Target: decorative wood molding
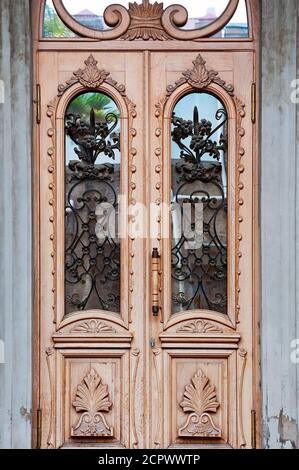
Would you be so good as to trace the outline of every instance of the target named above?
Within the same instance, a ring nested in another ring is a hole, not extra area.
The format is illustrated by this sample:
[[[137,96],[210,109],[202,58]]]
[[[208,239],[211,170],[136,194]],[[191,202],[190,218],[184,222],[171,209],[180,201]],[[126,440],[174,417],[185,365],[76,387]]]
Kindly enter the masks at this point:
[[[162,250],[161,244],[162,236],[162,202],[163,198],[162,189],[162,149],[163,145],[162,141],[163,133],[163,112],[166,99],[162,98],[155,106],[155,116],[157,119],[157,126],[155,129],[155,138],[159,138],[158,144],[154,151],[156,160],[155,169],[156,180],[155,181],[155,190],[156,194],[155,198],[156,214],[155,212],[156,220],[156,235],[157,245],[161,254]],[[163,290],[162,281],[162,269],[159,272],[159,278],[160,294]],[[163,316],[163,309],[162,314]]]
[[[161,20],[163,12],[163,3],[156,2],[152,5],[149,0],[143,0],[141,5],[136,2],[132,3],[130,1],[128,10],[131,18],[130,25],[126,33],[122,37],[122,39],[127,40],[141,39],[146,40],[150,39],[163,41],[171,38],[164,30]]]
[[[240,448],[246,448],[247,444],[247,443],[244,432],[243,413],[243,392],[244,378],[245,370],[247,359],[247,351],[244,349],[239,349],[238,354],[241,359],[241,367],[239,383],[238,395],[239,417],[239,428],[241,440],[240,441]]]
[[[50,146],[47,150],[47,154],[50,161],[48,167],[48,172],[51,176],[51,180],[48,186],[50,193],[48,203],[52,210],[52,215],[49,216],[49,221],[52,227],[52,232],[50,238],[52,245],[51,257],[52,259],[52,269],[51,274],[53,278],[52,292],[53,298],[52,304],[53,318],[53,323],[56,323],[56,255],[57,251],[56,244],[56,189],[55,182],[56,160],[55,131],[55,114],[58,100],[56,97],[53,101],[48,104],[47,109],[47,115],[50,119],[51,123],[51,127],[47,131],[47,136],[50,138],[51,142]]]
[[[184,426],[179,429],[179,437],[201,437],[218,438],[222,435],[220,429],[216,427],[210,413],[216,413],[220,405],[217,400],[215,388],[209,384],[209,379],[200,368],[197,373],[192,378],[190,384],[185,386],[184,398],[180,405],[185,413],[190,413]]]
[[[82,333],[95,334],[111,332],[111,333],[115,333],[116,331],[112,326],[108,324],[101,320],[94,319],[90,319],[84,321],[77,325],[72,329],[71,330],[72,333]]]
[[[167,97],[169,97],[177,88],[186,83],[187,83],[194,88],[200,90],[205,88],[213,82],[221,86],[229,95],[234,96],[234,89],[233,85],[228,84],[223,80],[219,76],[219,72],[212,70],[207,69],[206,62],[200,54],[199,54],[193,62],[193,68],[189,69],[182,73],[183,76],[173,85],[167,85]]]
[[[137,186],[134,176],[137,172],[137,168],[135,164],[135,158],[137,154],[137,150],[134,146],[134,140],[137,135],[136,129],[134,126],[134,122],[137,116],[136,105],[130,100],[125,96],[129,114],[129,160],[128,164],[129,178],[129,183],[128,206],[131,207],[136,205],[136,200],[134,196]],[[134,247],[134,242],[135,240],[133,226],[137,223],[135,217],[129,214],[129,242],[128,246],[129,254],[129,324],[132,322],[133,299],[134,287],[134,260],[135,256]]]
[[[103,384],[101,378],[92,367],[89,373],[77,387],[76,397],[73,405],[78,413],[84,411],[78,422],[72,429],[71,436],[90,437],[113,437],[113,429],[108,424],[102,412],[109,412],[112,405],[109,396],[108,386]]]
[[[152,350],[153,354],[153,358],[155,374],[157,389],[157,408],[159,411],[157,414],[157,425],[156,429],[154,442],[155,446],[155,448],[160,449],[161,447],[161,420],[163,415],[162,414],[162,400],[163,400],[161,387],[162,379],[159,374],[158,359],[162,351],[162,349],[161,348],[157,348]]]
[[[216,325],[208,321],[200,319],[196,320],[193,320],[189,322],[185,323],[177,329],[177,333],[183,332],[188,333],[200,334],[205,333],[223,333],[223,330],[221,329]]]
[[[234,100],[237,112],[237,161],[236,202],[236,217],[237,229],[236,252],[236,282],[235,299],[237,323],[240,321],[240,291],[241,293],[240,283],[241,269],[240,264],[242,256],[242,242],[243,238],[241,230],[241,224],[245,221],[242,212],[242,207],[244,203],[242,196],[245,186],[244,182],[242,180],[242,176],[245,171],[245,165],[242,163],[245,155],[245,150],[241,143],[245,135],[245,129],[242,125],[242,121],[246,115],[244,102],[234,96]]]
[[[101,84],[105,82],[109,84],[115,88],[122,96],[125,96],[126,91],[124,85],[120,85],[114,80],[110,77],[110,73],[104,69],[99,69],[97,65],[98,62],[91,53],[88,58],[84,61],[85,67],[84,69],[79,68],[77,71],[73,72],[73,76],[63,84],[58,85],[58,97],[62,96],[66,90],[70,88],[73,84],[79,83],[86,88],[95,89],[99,88]]]
[[[136,388],[137,382],[137,374],[140,357],[140,349],[136,348],[132,350],[132,359],[134,364],[132,364],[133,371],[132,382],[131,396],[132,404],[132,426],[133,440],[132,445],[134,449],[138,449],[139,441],[136,426],[136,421],[135,414],[136,416],[135,403]]]
[[[54,358],[54,347],[48,347],[45,352],[46,352],[46,359],[48,370],[49,379],[50,387],[50,415],[49,428],[47,440],[47,449],[55,449],[54,436],[54,425],[55,415],[54,398],[55,394],[54,371],[54,366],[53,362]]]

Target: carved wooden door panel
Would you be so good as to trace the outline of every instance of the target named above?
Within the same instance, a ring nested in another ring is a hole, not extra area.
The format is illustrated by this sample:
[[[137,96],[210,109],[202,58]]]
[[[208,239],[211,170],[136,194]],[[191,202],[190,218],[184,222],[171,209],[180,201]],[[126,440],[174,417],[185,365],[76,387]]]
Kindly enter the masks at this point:
[[[212,447],[249,448],[256,445],[256,414],[258,410],[257,291],[257,229],[256,225],[257,145],[256,109],[257,33],[256,2],[247,2],[246,21],[241,28],[231,21],[245,2],[228,1],[213,22],[200,18],[190,20],[193,28],[181,29],[187,18],[184,8],[151,3],[146,0],[137,4],[111,6],[101,15],[87,15],[75,15],[67,1],[33,1],[34,24],[38,25],[34,35],[35,58],[34,73],[36,97],[35,156],[36,333],[35,352],[35,438],[38,448],[74,447],[125,448]]]
[[[160,255],[160,279],[159,314],[151,319],[151,334],[155,344],[152,350],[152,375],[154,382],[151,399],[152,413],[152,444],[160,447],[213,446],[250,447],[255,406],[254,381],[254,339],[253,269],[254,265],[253,234],[253,127],[251,111],[251,97],[254,74],[251,52],[229,53],[207,52],[200,54],[185,52],[151,53],[151,72],[150,79],[154,110],[152,121],[153,137],[151,141],[151,202],[156,208],[156,240],[152,240],[152,246],[157,248]]]

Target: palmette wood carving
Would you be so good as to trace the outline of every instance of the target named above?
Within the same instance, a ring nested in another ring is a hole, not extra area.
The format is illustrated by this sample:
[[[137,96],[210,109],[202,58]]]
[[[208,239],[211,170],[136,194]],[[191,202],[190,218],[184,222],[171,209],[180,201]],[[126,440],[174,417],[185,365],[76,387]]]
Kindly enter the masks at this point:
[[[87,88],[94,89],[98,88],[104,82],[108,83],[116,89],[123,96],[125,96],[125,86],[117,84],[117,82],[110,77],[109,78],[110,73],[104,69],[99,69],[97,65],[98,61],[97,62],[91,53],[85,62],[84,60],[85,65],[84,69],[79,68],[77,71],[73,72],[73,76],[63,84],[58,85],[58,96],[62,96],[65,91],[69,88],[76,83],[80,83],[83,86]]]
[[[92,367],[89,373],[84,379],[82,383],[77,386],[76,398],[73,405],[78,413],[84,411],[76,425],[72,427],[71,436],[99,437],[113,437],[113,428],[109,426],[102,412],[108,412],[112,406],[109,396],[108,386],[103,384],[101,378]]]
[[[218,327],[217,325],[210,322],[203,320],[199,319],[197,320],[193,320],[184,324],[177,329],[177,333],[183,332],[186,333],[202,334],[203,333],[223,333],[223,330]]]
[[[122,39],[132,40],[137,39],[150,40],[148,39],[157,40],[162,40],[171,39],[171,37],[165,32],[161,22],[161,18],[163,13],[163,3],[156,2],[152,5],[149,0],[143,0],[142,4],[138,4],[137,2],[129,3],[129,12],[131,19],[130,25],[127,32],[122,37]]]
[[[167,96],[170,96],[177,88],[186,83],[198,90],[206,88],[211,82],[215,83],[219,85],[233,97],[234,91],[234,87],[223,80],[219,77],[219,73],[216,71],[207,69],[206,62],[200,54],[199,54],[193,62],[193,68],[189,69],[182,73],[183,76],[173,85],[167,85]]]
[[[180,405],[185,413],[190,413],[187,418],[186,423],[179,430],[179,437],[211,437],[216,438],[221,436],[221,432],[219,428],[216,427],[210,413],[216,413],[218,408],[220,405],[217,400],[215,387],[210,385],[208,378],[200,368],[197,373],[191,378],[191,383],[185,387],[184,398]]]
[[[96,334],[110,332],[110,333],[114,333],[117,331],[110,325],[101,320],[91,319],[82,322],[74,327],[71,331],[71,332],[78,333],[85,333]]]

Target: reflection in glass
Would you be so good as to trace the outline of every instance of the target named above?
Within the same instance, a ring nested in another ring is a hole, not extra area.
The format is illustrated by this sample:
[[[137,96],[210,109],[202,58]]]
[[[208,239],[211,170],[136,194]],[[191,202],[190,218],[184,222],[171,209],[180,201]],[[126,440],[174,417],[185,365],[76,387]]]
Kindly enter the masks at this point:
[[[127,7],[128,5],[128,1],[122,1],[100,0],[102,1],[94,0],[63,0],[64,6],[77,22],[83,25],[92,29],[101,30],[110,29],[105,23],[103,17],[106,7],[114,3],[123,5]]]
[[[223,30],[216,34],[215,37],[232,38],[249,38],[249,29],[248,22],[247,9],[245,0],[239,0],[239,4],[236,11],[234,15],[227,25],[223,29]]]
[[[92,29],[101,30],[111,29],[106,24],[103,17],[106,7],[114,3],[116,3],[128,8],[129,4],[129,0],[63,0],[64,6],[77,22]],[[175,2],[172,0],[163,0],[164,9],[173,4],[177,3],[185,7],[188,12],[188,20],[186,24],[182,29],[190,30],[202,28],[212,23],[221,16],[228,4],[228,0],[208,0],[200,2],[192,0],[178,0]],[[240,0],[238,7],[233,17],[227,25],[213,37],[224,38],[244,38],[248,37],[248,24],[246,4],[245,0]],[[73,37],[77,35],[69,30],[59,18],[53,6],[52,0],[46,0],[43,34],[44,37]],[[142,4],[141,0],[136,3]]]
[[[183,97],[175,107],[172,119],[172,192],[171,196],[172,206],[171,216],[172,226],[172,309],[174,313],[187,310],[204,309],[227,313],[227,114],[221,102],[211,94],[195,92]]]
[[[46,0],[45,5],[44,17],[43,28],[43,37],[48,38],[55,38],[74,37],[77,35],[69,29],[60,19],[55,10],[52,0]]]
[[[120,245],[117,235],[117,224],[118,198],[120,183],[120,137],[119,112],[116,103],[108,96],[98,92],[80,94],[70,102],[65,115],[65,165],[65,308],[66,314],[80,310],[98,309],[119,312],[120,308]]]

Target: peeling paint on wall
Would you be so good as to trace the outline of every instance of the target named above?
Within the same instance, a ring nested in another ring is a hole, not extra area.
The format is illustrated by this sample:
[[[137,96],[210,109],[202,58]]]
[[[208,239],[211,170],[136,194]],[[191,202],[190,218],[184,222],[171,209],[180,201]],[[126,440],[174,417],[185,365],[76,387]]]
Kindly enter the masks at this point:
[[[280,440],[283,448],[297,448],[298,439],[299,433],[298,424],[295,419],[285,415],[282,408],[279,415],[278,424],[278,431]]]

